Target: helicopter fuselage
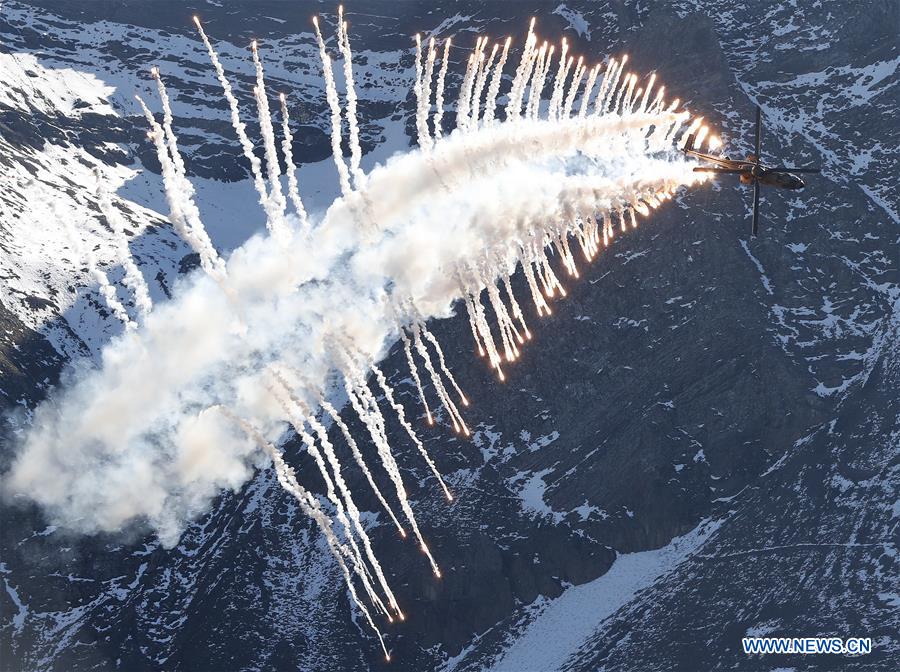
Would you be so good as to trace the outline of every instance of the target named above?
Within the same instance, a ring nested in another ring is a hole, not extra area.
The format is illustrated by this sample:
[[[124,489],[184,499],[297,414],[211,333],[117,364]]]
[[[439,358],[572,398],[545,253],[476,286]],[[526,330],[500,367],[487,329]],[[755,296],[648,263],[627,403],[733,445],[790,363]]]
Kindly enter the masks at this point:
[[[696,133],[691,132],[687,137],[682,148],[684,154],[712,164],[712,166],[695,166],[693,172],[737,175],[742,185],[753,187],[753,202],[751,236],[756,236],[758,232],[760,186],[768,186],[780,189],[799,190],[805,188],[805,183],[796,173],[820,173],[820,167],[764,166],[760,161],[761,133],[761,111],[758,105],[756,111],[755,138],[755,152],[748,155],[746,160],[732,160],[725,156],[707,154],[699,151],[694,147]],[[704,128],[704,138],[706,133]]]
[[[804,181],[796,175],[791,173],[773,170],[761,166],[757,172],[756,178],[761,184],[783,189],[796,190],[803,189],[805,185]],[[753,182],[753,172],[752,169],[740,174],[740,183],[747,186],[752,186]]]

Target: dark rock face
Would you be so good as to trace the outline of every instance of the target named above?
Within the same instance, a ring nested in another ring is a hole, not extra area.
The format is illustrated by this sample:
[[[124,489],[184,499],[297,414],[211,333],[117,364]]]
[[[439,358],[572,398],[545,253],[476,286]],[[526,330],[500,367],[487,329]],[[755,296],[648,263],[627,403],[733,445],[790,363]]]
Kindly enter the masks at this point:
[[[839,405],[834,419],[815,428],[758,479],[746,497],[734,500],[726,523],[696,555],[609,622],[580,648],[567,669],[725,669],[770,670],[770,660],[745,656],[739,642],[751,627],[763,630],[767,636],[794,636],[797,632],[846,637],[857,631],[873,638],[873,654],[858,658],[824,657],[815,669],[893,669],[897,665],[897,614],[894,599],[898,583],[897,518],[898,379],[900,368],[900,313],[896,313],[877,337],[887,345],[874,360],[858,390]],[[778,662],[789,666],[805,664],[801,656],[786,656]],[[657,651],[667,649],[665,660]]]
[[[0,302],[0,332],[3,345],[0,349],[0,396],[3,400],[3,408],[9,408],[20,402],[30,405],[42,399],[48,386],[57,382],[61,359],[57,352],[47,343],[45,339],[22,324],[20,320]],[[22,298],[32,306],[31,296]],[[8,454],[3,454],[1,458],[5,464]],[[37,301],[38,307],[43,308],[42,301]]]
[[[896,670],[900,659],[897,545],[900,437],[900,240],[895,176],[898,157],[896,3],[820,3],[804,8],[724,1],[711,3],[457,3],[451,12],[416,3],[367,2],[347,7],[360,63],[387,61],[376,74],[360,74],[362,134],[373,150],[383,141],[390,120],[411,123],[409,34],[449,21],[443,34],[522,34],[533,12],[548,39],[566,35],[586,57],[628,52],[639,71],[657,68],[662,82],[724,132],[734,153],[747,152],[753,103],[765,109],[764,158],[772,163],[824,163],[824,173],[799,194],[763,192],[763,236],[748,242],[747,195],[726,179],[677,198],[616,243],[554,305],[553,318],[529,317],[534,338],[501,385],[473,352],[467,322],[459,317],[431,325],[471,402],[472,441],[459,439],[446,425],[420,432],[458,498],[449,507],[396,425],[389,428],[419,520],[445,576],[437,583],[413,543],[402,543],[382,515],[371,530],[378,554],[409,619],[386,631],[394,669],[478,670],[501,666],[510,645],[526,639],[552,599],[604,575],[627,555],[662,548],[705,523],[716,528],[693,553],[648,582],[558,659],[570,670],[823,669]],[[265,469],[238,493],[222,493],[211,512],[191,526],[175,549],[164,549],[144,529],[109,538],[80,538],[47,526],[40,513],[15,502],[4,503],[0,550],[0,659],[7,670],[101,670],[382,669],[381,653],[353,611],[323,541]],[[173,3],[5,3],[0,25],[6,50],[34,54],[51,66],[107,73],[81,54],[95,45],[97,21],[107,21],[101,51],[135,83],[151,57],[180,73],[207,73],[205,54],[180,51],[194,7]],[[327,118],[309,34],[302,34],[316,5],[256,2],[197,6],[217,40],[241,45],[260,34],[279,46],[272,87],[290,85],[302,102],[295,153],[310,161],[328,157]],[[128,97],[117,91],[110,100],[122,115],[116,127],[88,115],[50,116],[0,106],[1,164],[28,164],[45,143],[85,147],[103,160],[159,170]],[[178,119],[192,175],[230,183],[247,175],[211,74],[204,84],[169,82],[174,98],[197,112]],[[33,406],[57,379],[65,358],[8,310],[13,300],[52,313],[40,296],[3,296],[0,392],[5,406]],[[790,636],[871,636],[876,650],[868,656],[747,657],[740,638],[754,632]],[[383,365],[411,416],[419,406],[397,348]],[[294,444],[288,454],[309,487],[322,491],[307,456]],[[197,263],[173,242],[174,277]],[[379,510],[362,482],[351,482],[363,510]],[[235,79],[244,93],[251,85],[246,71]],[[160,271],[165,294],[173,278]]]

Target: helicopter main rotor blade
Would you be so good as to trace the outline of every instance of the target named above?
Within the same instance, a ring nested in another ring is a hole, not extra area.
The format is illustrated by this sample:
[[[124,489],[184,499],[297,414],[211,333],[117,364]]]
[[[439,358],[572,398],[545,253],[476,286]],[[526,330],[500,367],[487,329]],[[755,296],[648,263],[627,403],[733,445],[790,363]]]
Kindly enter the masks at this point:
[[[755,120],[756,124],[755,129],[755,154],[757,167],[761,159],[761,110],[758,105],[756,108],[756,116]]]
[[[695,167],[692,172],[703,172],[723,174],[741,174],[749,172],[745,169],[725,168],[711,167]]]
[[[817,168],[791,167],[787,166],[778,166],[767,169],[773,171],[781,172],[802,173],[820,173],[822,169]]]
[[[760,184],[758,180],[754,180],[754,196],[752,218],[752,236],[758,236],[758,210],[759,206]]]

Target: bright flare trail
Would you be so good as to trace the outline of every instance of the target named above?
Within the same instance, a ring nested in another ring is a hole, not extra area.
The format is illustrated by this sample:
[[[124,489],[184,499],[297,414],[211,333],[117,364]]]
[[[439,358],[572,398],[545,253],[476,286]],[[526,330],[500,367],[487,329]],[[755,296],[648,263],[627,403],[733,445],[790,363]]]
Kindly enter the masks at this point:
[[[349,35],[341,9],[336,44],[342,60],[347,104],[342,109],[329,51],[316,18],[314,26],[331,123],[331,143],[342,194],[321,218],[311,219],[303,206],[296,177],[286,96],[281,95],[281,135],[287,170],[287,198],[280,183],[276,134],[257,43],[251,49],[265,170],[240,118],[239,103],[221,63],[198,18],[196,24],[228,105],[231,121],[267,219],[268,236],[256,236],[222,260],[205,232],[177,145],[169,99],[158,70],[152,70],[162,104],[162,125],[140,100],[162,170],[171,223],[200,257],[205,274],[195,274],[172,301],[152,308],[142,278],[126,265],[126,276],[143,318],[138,327],[105,291],[111,306],[131,328],[107,345],[101,367],[83,372],[39,407],[7,477],[9,487],[41,503],[55,521],[85,532],[116,531],[135,520],[149,521],[165,544],[175,544],[184,526],[224,488],[239,489],[252,475],[255,456],[260,449],[272,460],[279,481],[322,532],[361,614],[382,640],[367,603],[390,622],[404,617],[374,550],[322,418],[332,420],[392,524],[405,539],[407,523],[435,578],[442,574],[417,521],[389,439],[385,410],[393,414],[449,506],[455,497],[415,429],[420,416],[404,408],[378,364],[399,338],[428,426],[440,420],[467,437],[470,407],[426,321],[466,310],[476,348],[503,381],[532,336],[527,324],[552,313],[551,305],[580,274],[579,265],[595,260],[616,234],[630,229],[678,190],[705,179],[677,149],[703,123],[665,101],[655,79],[624,72],[627,55],[594,67],[570,54],[569,45],[540,45],[532,21],[508,90],[500,91],[512,44],[479,37],[461,79],[448,71],[450,42],[416,39],[415,118],[419,147],[363,173]],[[276,443],[288,422],[307,449],[326,484],[326,503],[303,488]],[[457,128],[447,135],[442,127],[446,91],[457,81]],[[362,424],[375,451],[353,434],[336,406],[344,397]],[[117,233],[122,228],[101,186],[101,207]],[[522,269],[528,295],[516,298],[510,277]],[[387,476],[394,492],[381,492],[373,470]],[[342,154],[343,119],[348,125],[350,162]],[[339,538],[326,508],[334,511],[344,538]],[[549,104],[542,114],[542,94],[549,85]],[[285,216],[288,199],[298,218]]]

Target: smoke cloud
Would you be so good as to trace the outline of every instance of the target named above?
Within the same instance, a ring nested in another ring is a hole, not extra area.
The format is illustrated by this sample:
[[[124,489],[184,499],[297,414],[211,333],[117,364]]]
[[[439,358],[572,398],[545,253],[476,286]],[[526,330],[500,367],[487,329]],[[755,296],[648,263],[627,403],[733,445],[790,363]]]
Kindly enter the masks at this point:
[[[457,431],[467,434],[467,400],[446,365],[439,343],[424,325],[428,319],[449,317],[465,305],[477,345],[500,376],[531,335],[525,321],[550,312],[550,299],[566,295],[559,276],[577,277],[579,264],[595,259],[614,236],[613,216],[624,231],[679,189],[704,179],[672,145],[675,131],[689,121],[689,115],[643,97],[636,113],[617,97],[607,113],[621,66],[590,106],[595,67],[575,116],[571,114],[585,68],[566,86],[566,50],[558,60],[550,118],[540,117],[539,102],[553,55],[531,32],[511,86],[506,122],[494,117],[501,70],[506,62],[509,42],[491,72],[498,48],[484,61],[487,40],[480,41],[463,82],[463,124],[448,136],[439,134],[447,59],[445,46],[435,94],[434,137],[428,130],[436,50],[432,42],[415,86],[421,148],[397,155],[359,179],[355,94],[348,94],[353,155],[349,169],[340,153],[341,115],[329,57],[317,23],[316,32],[333,124],[333,142],[343,193],[318,221],[308,221],[293,180],[288,191],[301,219],[285,214],[286,199],[277,184],[276,143],[258,51],[253,49],[267,168],[255,157],[239,117],[237,101],[207,35],[200,33],[226,97],[238,140],[251,161],[254,182],[269,220],[267,229],[221,260],[208,241],[177,151],[166,92],[156,72],[165,115],[162,127],[145,107],[152,138],[163,166],[171,221],[200,254],[206,273],[194,273],[171,301],[143,311],[141,327],[128,330],[105,346],[99,366],[74,365],[52,396],[37,408],[3,484],[8,492],[23,494],[43,506],[53,521],[84,532],[115,531],[135,521],[149,521],[165,545],[175,545],[186,522],[203,513],[219,491],[241,488],[263,456],[275,461],[279,479],[321,527],[352,589],[351,569],[380,613],[386,604],[402,617],[371,550],[316,410],[339,419],[328,399],[345,392],[368,432],[396,492],[376,494],[402,536],[407,535],[386,499],[394,498],[438,579],[441,572],[418,528],[388,441],[382,411],[365,378],[370,373],[435,476],[435,491],[453,499],[376,363],[401,338],[429,420],[432,416],[414,359],[417,354],[437,396]],[[289,420],[317,460],[340,518],[347,543],[339,541],[314,498],[301,488],[273,442],[283,433]],[[532,304],[519,305],[508,280],[520,268],[527,279]],[[347,426],[337,422],[373,489],[376,485]],[[347,69],[352,66],[349,42],[342,22],[337,41]],[[285,105],[281,105],[284,138],[289,139]],[[479,103],[488,81],[485,112],[479,115]],[[367,559],[379,581],[368,581]],[[365,552],[351,539],[358,532]],[[386,602],[375,596],[380,585]]]

